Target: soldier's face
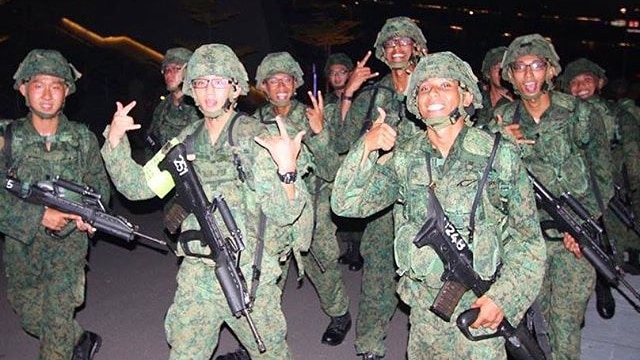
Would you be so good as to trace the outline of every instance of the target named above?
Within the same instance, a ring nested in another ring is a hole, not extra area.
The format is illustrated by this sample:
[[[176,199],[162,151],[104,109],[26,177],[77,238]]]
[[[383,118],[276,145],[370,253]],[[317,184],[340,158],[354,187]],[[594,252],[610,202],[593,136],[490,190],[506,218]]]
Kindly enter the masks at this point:
[[[166,86],[168,92],[173,92],[180,89],[183,81],[184,72],[185,64],[170,63],[163,67],[162,72]]]
[[[262,88],[265,92],[271,101],[277,103],[289,101],[293,96],[295,89],[296,83],[295,79],[292,75],[284,73],[277,73],[265,80],[262,85]]]
[[[500,63],[496,63],[490,68],[489,72],[489,76],[490,82],[492,86],[498,88],[502,87],[501,80],[501,65]]]
[[[30,109],[41,118],[45,119],[57,116],[62,109],[64,104],[65,98],[68,94],[69,90],[63,79],[55,76],[47,75],[35,75],[27,82],[20,85],[19,90],[25,98]]]
[[[458,81],[444,78],[429,78],[419,85],[417,99],[417,106],[422,118],[426,119],[444,116],[448,116],[459,106],[461,99]]]
[[[545,81],[553,75],[553,67],[549,66],[546,60],[534,55],[525,55],[518,58],[514,63],[510,64],[509,73],[511,77],[513,86],[524,96],[534,97],[535,96],[542,91]]]
[[[599,82],[599,78],[591,73],[583,73],[576,76],[570,81],[569,85],[571,94],[582,99],[588,99],[592,97],[596,92],[598,88]]]
[[[210,76],[203,76],[192,80],[191,85],[192,90],[197,102],[203,113],[215,113],[221,109],[232,94],[233,91],[230,80],[219,76],[212,75]]]
[[[414,43],[412,39],[407,37],[393,37],[384,42],[384,54],[387,61],[391,68],[402,68],[411,60],[412,52],[413,54]]]
[[[331,86],[334,90],[339,90],[344,88],[349,77],[351,73],[345,65],[339,64],[334,64],[329,67],[329,70],[327,75],[329,82]]]

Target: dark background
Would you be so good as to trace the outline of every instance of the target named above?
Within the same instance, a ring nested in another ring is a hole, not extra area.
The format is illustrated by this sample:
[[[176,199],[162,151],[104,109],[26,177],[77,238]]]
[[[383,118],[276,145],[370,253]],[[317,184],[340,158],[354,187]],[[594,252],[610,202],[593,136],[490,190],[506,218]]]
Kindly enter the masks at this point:
[[[356,60],[372,47],[377,33],[387,18],[401,15],[416,18],[427,39],[430,52],[451,50],[470,63],[478,75],[483,55],[492,47],[509,44],[515,36],[536,32],[551,38],[564,65],[578,57],[587,57],[605,68],[610,79],[624,77],[632,81],[640,81],[640,32],[629,32],[629,27],[614,27],[609,24],[614,20],[640,20],[640,1],[585,1],[577,8],[574,1],[472,1],[405,1],[224,0],[137,0],[86,1],[76,0],[0,0],[0,118],[17,118],[25,115],[24,99],[13,89],[12,76],[21,60],[32,48],[56,48],[84,74],[77,84],[79,91],[68,98],[65,113],[73,120],[85,122],[98,134],[109,121],[118,101],[138,100],[138,105],[132,113],[138,122],[148,124],[153,107],[164,92],[159,62],[129,48],[104,46],[89,42],[65,29],[60,22],[64,17],[103,37],[127,36],[162,54],[170,47],[183,46],[192,50],[205,43],[224,43],[234,48],[247,68],[250,80],[254,79],[257,65],[266,54],[273,51],[289,51],[300,63],[305,73],[304,90],[312,88],[312,66],[317,68],[320,89],[324,88],[322,68],[328,52],[345,51]],[[315,25],[329,33],[327,41],[304,39],[304,32]],[[242,110],[250,111],[262,101],[255,94],[241,103]],[[387,69],[382,63],[372,57],[368,64],[383,73]],[[330,34],[346,21],[354,26],[340,34]],[[625,15],[619,11],[624,5],[628,9]]]

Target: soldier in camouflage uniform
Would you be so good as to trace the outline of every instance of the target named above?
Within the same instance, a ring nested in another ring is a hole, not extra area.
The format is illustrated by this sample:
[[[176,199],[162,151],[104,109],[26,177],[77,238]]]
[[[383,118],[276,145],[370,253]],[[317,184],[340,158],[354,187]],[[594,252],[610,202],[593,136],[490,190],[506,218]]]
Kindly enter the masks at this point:
[[[640,185],[640,168],[638,160],[640,156],[640,124],[634,119],[633,115],[615,103],[608,101],[601,97],[600,93],[607,81],[604,69],[595,63],[585,58],[580,58],[568,64],[560,79],[564,91],[589,102],[600,113],[599,117],[604,121],[607,137],[611,146],[611,154],[613,158],[613,174],[615,183],[622,188],[623,193],[631,194],[637,190]],[[633,269],[638,263],[638,251],[640,244],[640,240],[636,234],[628,229],[612,212],[608,211],[604,214],[608,225],[606,230],[611,231],[616,247],[617,261],[623,264],[625,251],[636,254],[635,262],[626,262],[625,268],[638,273],[638,268]],[[612,313],[604,318],[613,317]]]
[[[168,93],[154,109],[151,123],[147,132],[146,141],[148,158],[161,148],[166,142],[175,137],[188,125],[198,121],[201,117],[191,98],[185,97],[182,88],[186,64],[193,53],[185,48],[174,48],[168,49],[163,59],[161,71]]]
[[[332,91],[325,96],[323,100],[325,105],[339,103],[341,96],[344,91],[345,87],[354,67],[353,62],[349,56],[344,53],[334,53],[329,56],[324,67],[324,73],[328,81]]]
[[[397,202],[404,205],[396,210],[395,257],[401,275],[397,293],[411,308],[408,359],[506,359],[503,339],[497,338],[475,342],[466,339],[454,322],[446,322],[429,310],[442,285],[443,263],[431,246],[418,247],[412,242],[429,214],[430,202],[435,200],[427,189],[433,189],[451,223],[458,229],[473,255],[473,269],[485,280],[497,276],[489,291],[479,298],[467,290],[453,313],[454,320],[462,311],[478,306],[481,312],[471,327],[495,329],[504,317],[516,325],[537,295],[542,281],[545,256],[544,243],[538,224],[533,193],[524,167],[514,146],[506,141],[499,142],[494,160],[489,160],[495,140],[489,133],[465,125],[471,109],[481,106],[482,100],[476,78],[469,65],[450,52],[430,54],[420,60],[413,73],[408,88],[407,109],[427,124],[427,132],[417,132],[400,143],[397,131],[386,122],[385,112],[378,107],[380,115],[371,128],[353,147],[338,173],[332,199],[333,210],[343,216],[369,216]],[[472,223],[472,201],[479,190],[481,195],[472,236],[465,231]],[[487,184],[481,187],[483,171],[491,161]],[[395,146],[392,157],[380,156]]]
[[[304,182],[313,197],[314,223],[305,225],[313,229],[313,240],[308,254],[301,258],[298,265],[309,278],[317,291],[323,311],[332,318],[320,341],[329,345],[341,344],[351,326],[351,319],[349,311],[349,300],[337,261],[339,249],[335,235],[336,225],[332,222],[329,197],[331,193],[332,184],[340,161],[330,142],[328,123],[324,121],[324,104],[320,92],[317,98],[309,91],[308,95],[312,103],[312,107],[308,107],[294,98],[295,91],[304,83],[302,70],[293,57],[286,51],[267,54],[258,67],[256,74],[256,84],[265,94],[270,103],[255,111],[254,116],[274,131],[273,119],[277,116],[282,116],[290,132],[306,131],[298,167],[308,173],[303,175]],[[293,236],[296,234],[277,234],[278,230],[272,228],[267,230],[270,236]],[[288,262],[286,262],[284,275],[280,282],[283,287],[286,279]],[[325,268],[323,272],[320,268],[320,264]],[[302,223],[298,226],[306,226]]]
[[[380,75],[365,66],[372,52],[367,53],[357,64],[343,94],[341,104],[342,126],[336,131],[342,135],[335,142],[339,153],[344,154],[359,137],[362,131],[370,126],[376,115],[375,110],[377,106],[383,108],[387,114],[387,122],[398,131],[398,144],[418,131],[421,123],[411,114],[406,111],[405,102],[410,76],[418,60],[427,53],[425,37],[414,21],[406,17],[396,17],[388,19],[378,34],[374,46],[375,56],[389,67],[391,72],[373,84],[362,86],[366,81]],[[379,359],[385,355],[385,340],[389,325],[398,303],[395,293],[397,284],[393,254],[393,225],[392,203],[389,207],[368,218],[361,245],[361,251],[364,261],[358,318],[356,325],[356,352],[363,355],[365,359]]]
[[[558,56],[551,43],[538,34],[531,34],[515,38],[505,53],[502,63],[502,78],[511,82],[520,99],[495,109],[496,120],[494,124],[519,144],[521,155],[526,166],[541,183],[557,196],[568,191],[597,218],[602,214],[595,198],[590,165],[603,197],[607,202],[613,194],[613,188],[608,188],[605,184],[611,184],[610,154],[603,122],[588,104],[573,97],[553,90],[552,80],[561,70]],[[556,360],[580,359],[581,328],[587,303],[594,287],[596,277],[594,269],[582,255],[573,238],[554,229],[543,229],[547,248],[547,260],[544,283],[540,299],[542,309],[548,324],[552,350]],[[550,220],[549,214],[540,211],[540,220]]]
[[[333,91],[324,96],[325,113],[330,113],[333,111],[339,111],[340,102],[348,80],[351,75],[354,68],[353,62],[349,56],[344,53],[334,53],[329,56],[324,68],[324,72]],[[338,262],[349,265],[350,271],[359,271],[362,267],[363,263],[363,259],[360,253],[360,244],[363,225],[361,220],[357,219],[352,219],[334,216],[334,220],[338,228],[336,233],[336,237],[347,245],[347,250],[338,258]],[[331,135],[337,138],[343,136],[339,131]],[[341,154],[342,159],[345,154]]]
[[[75,312],[84,302],[86,257],[88,249],[87,233],[92,234],[95,230],[78,216],[17,200],[3,188],[0,192],[0,229],[5,235],[3,258],[7,280],[8,299],[26,331],[40,340],[39,359],[48,360],[91,359],[100,346],[100,337],[92,332],[84,331],[75,319]],[[0,155],[5,168],[4,173],[15,177],[23,183],[34,183],[58,176],[64,179],[91,186],[101,195],[104,202],[108,203],[110,192],[108,179],[100,157],[97,139],[84,124],[71,121],[62,113],[66,97],[76,91],[75,81],[81,76],[57,50],[35,49],[27,55],[14,75],[14,88],[24,95],[29,112],[25,118],[16,120],[2,129],[4,149]],[[67,227],[77,229],[64,239],[53,238],[46,231],[67,231]]]
[[[291,251],[290,246],[279,239],[264,238],[258,231],[262,211],[267,222],[278,226],[288,226],[301,216],[303,208],[307,206],[308,195],[302,182],[296,182],[296,158],[300,148],[302,132],[292,140],[287,136],[282,123],[278,123],[283,136],[269,136],[267,130],[251,117],[235,112],[235,103],[240,95],[246,95],[249,89],[248,78],[244,67],[230,48],[220,44],[207,44],[197,49],[189,61],[183,88],[185,94],[194,98],[195,102],[204,115],[204,119],[186,127],[172,142],[180,142],[192,135],[194,157],[193,164],[205,192],[210,199],[218,195],[223,195],[243,235],[246,247],[240,258],[240,266],[244,274],[251,274],[255,253],[264,245],[262,260],[260,281],[251,313],[257,329],[262,334],[267,350],[260,354],[245,318],[235,318],[215,277],[215,265],[208,259],[185,255],[182,248],[178,248],[178,255],[184,257],[177,276],[178,288],[165,320],[167,340],[171,347],[170,359],[209,359],[216,348],[220,327],[225,322],[248,351],[252,359],[291,360],[292,356],[286,342],[286,322],[278,300],[282,294],[275,281],[281,275],[277,259],[281,254]],[[140,128],[128,114],[135,102],[123,107],[119,102],[111,126],[105,132],[107,140],[101,151],[109,173],[118,190],[130,200],[140,200],[165,195],[172,186],[159,186],[157,179],[162,176],[157,167],[164,155],[162,150],[142,168],[130,158],[130,146],[124,132]],[[181,231],[197,230],[199,226],[194,216],[190,214],[181,225]],[[209,251],[197,240],[185,242],[192,253],[205,254]],[[214,216],[219,224],[223,223],[216,211]],[[249,289],[254,285],[247,275]]]
[[[500,105],[513,101],[514,97],[502,82],[501,73],[501,64],[504,53],[507,48],[504,45],[491,49],[487,52],[483,60],[481,68],[482,77],[486,85],[486,89],[482,89],[483,103],[482,109],[478,109],[475,116],[475,126],[482,128],[491,120],[493,109]]]

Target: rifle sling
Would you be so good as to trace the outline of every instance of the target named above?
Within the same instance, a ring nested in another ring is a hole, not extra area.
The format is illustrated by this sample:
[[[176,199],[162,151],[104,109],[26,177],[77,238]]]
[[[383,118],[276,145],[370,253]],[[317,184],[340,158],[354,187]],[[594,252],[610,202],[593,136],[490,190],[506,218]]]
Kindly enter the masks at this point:
[[[481,195],[482,192],[488,179],[488,176],[494,162],[498,147],[501,137],[501,133],[496,133],[495,136],[491,152],[485,167],[474,198],[470,214],[470,218],[468,228],[469,233],[467,242],[472,245],[475,228],[475,214],[480,201]],[[427,152],[427,171],[430,183],[433,183],[431,164],[431,154]],[[433,197],[436,199],[436,195],[431,185],[429,188]]]

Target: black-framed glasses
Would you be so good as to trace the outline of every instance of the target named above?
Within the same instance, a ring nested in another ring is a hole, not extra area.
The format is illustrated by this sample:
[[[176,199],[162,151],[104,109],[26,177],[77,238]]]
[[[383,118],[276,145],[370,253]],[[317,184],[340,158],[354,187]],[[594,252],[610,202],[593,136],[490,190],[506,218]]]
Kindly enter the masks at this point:
[[[223,89],[229,86],[233,82],[229,79],[223,78],[209,79],[201,78],[193,79],[191,82],[192,87],[196,89],[206,89],[210,83],[212,87],[216,89]]]
[[[400,46],[409,46],[413,44],[413,40],[409,37],[396,37],[389,39],[383,43],[384,48],[387,49]]]
[[[327,74],[331,77],[336,76],[344,76],[350,72],[347,70],[335,70],[337,71],[332,71]]]
[[[509,65],[512,71],[517,72],[524,72],[528,69],[532,71],[538,71],[545,70],[547,67],[547,62],[543,60],[536,60],[528,64],[526,64],[522,62],[516,62],[512,63]]]

